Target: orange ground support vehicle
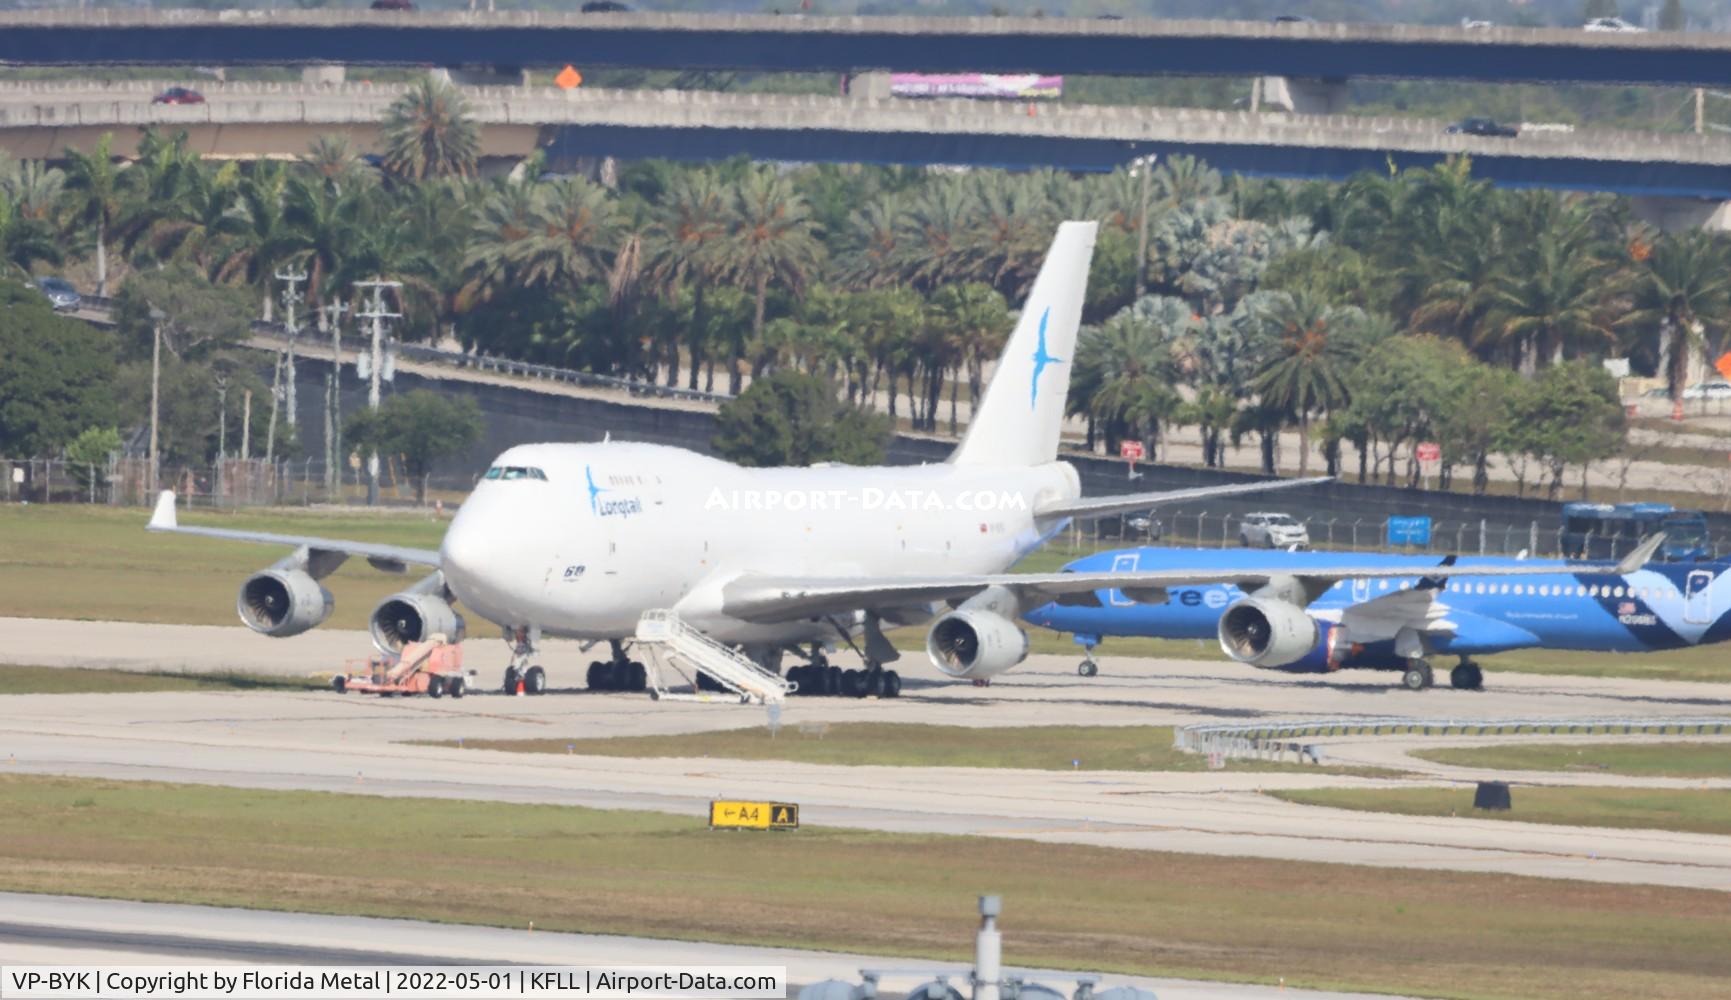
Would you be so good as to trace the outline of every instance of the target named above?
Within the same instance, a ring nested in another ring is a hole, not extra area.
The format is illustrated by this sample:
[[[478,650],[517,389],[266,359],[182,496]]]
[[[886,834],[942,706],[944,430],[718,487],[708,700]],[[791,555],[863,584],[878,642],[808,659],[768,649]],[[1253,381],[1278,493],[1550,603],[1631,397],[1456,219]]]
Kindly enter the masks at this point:
[[[407,643],[397,657],[373,657],[365,672],[347,672],[333,677],[332,686],[339,693],[351,692],[374,693],[384,696],[425,694],[436,699],[448,694],[454,698],[462,698],[467,691],[467,680],[462,670],[462,650],[460,645],[449,643],[443,634],[435,634],[427,640]]]

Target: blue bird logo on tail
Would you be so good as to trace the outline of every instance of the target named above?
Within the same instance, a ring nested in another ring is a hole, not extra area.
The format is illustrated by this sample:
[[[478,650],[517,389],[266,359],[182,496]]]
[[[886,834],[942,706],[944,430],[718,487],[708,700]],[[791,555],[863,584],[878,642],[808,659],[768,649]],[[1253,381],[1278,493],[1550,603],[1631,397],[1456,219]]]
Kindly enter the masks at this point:
[[[609,490],[597,486],[594,481],[591,467],[585,466],[585,472],[589,496],[593,513],[599,514],[598,503],[598,495]]]
[[[1060,363],[1065,359],[1049,355],[1047,348],[1047,328],[1050,312],[1049,306],[1042,314],[1038,330],[1038,341],[1036,350],[1032,356],[1034,366],[1031,387],[1030,405],[1031,409],[1036,407],[1040,380],[1043,371],[1049,364]]]

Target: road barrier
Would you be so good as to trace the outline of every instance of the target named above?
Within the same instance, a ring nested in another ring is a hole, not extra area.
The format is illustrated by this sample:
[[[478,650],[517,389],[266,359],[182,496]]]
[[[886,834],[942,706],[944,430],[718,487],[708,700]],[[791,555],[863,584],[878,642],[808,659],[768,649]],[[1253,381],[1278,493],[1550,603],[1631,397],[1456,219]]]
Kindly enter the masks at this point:
[[[1178,750],[1226,759],[1239,758],[1319,762],[1320,756],[1313,742],[1319,738],[1397,735],[1464,736],[1724,735],[1731,731],[1731,717],[1673,718],[1428,719],[1404,717],[1355,717],[1310,720],[1268,721],[1235,724],[1211,723],[1178,727],[1174,734],[1174,745]]]

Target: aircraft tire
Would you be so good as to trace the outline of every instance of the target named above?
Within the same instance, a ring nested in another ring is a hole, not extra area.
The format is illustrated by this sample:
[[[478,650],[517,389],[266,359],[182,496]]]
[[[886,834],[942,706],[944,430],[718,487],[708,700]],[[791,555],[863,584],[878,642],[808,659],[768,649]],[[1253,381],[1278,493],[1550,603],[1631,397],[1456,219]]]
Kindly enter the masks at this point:
[[[1083,660],[1078,667],[1078,675],[1084,677],[1093,677],[1097,675],[1098,671],[1097,665],[1092,660]]]
[[[1412,691],[1421,691],[1431,686],[1434,682],[1433,675],[1428,665],[1410,666],[1403,674],[1402,680],[1403,686]]]
[[[628,690],[635,692],[641,692],[647,689],[647,667],[640,661],[631,661],[628,668]]]
[[[885,672],[880,669],[866,672],[862,678],[862,697],[881,698],[885,696]]]
[[[832,696],[843,694],[843,684],[844,672],[840,667],[832,665],[824,669],[826,680],[824,688],[824,694]]]
[[[347,687],[347,678],[343,675],[337,675],[332,678],[332,687],[335,692],[339,694],[345,694]]]
[[[883,679],[883,692],[885,698],[899,698],[901,691],[901,679],[898,672],[891,670],[885,672]]]
[[[1475,664],[1462,664],[1452,669],[1450,677],[1451,686],[1457,689],[1478,691],[1483,689],[1483,671]]]
[[[591,690],[598,690],[602,688],[601,677],[603,665],[601,661],[591,661],[585,674],[586,687]]]
[[[530,667],[524,676],[524,686],[527,694],[539,696],[546,693],[546,683],[545,672],[542,667],[537,665]]]
[[[522,675],[515,666],[508,666],[504,674],[503,686],[503,690],[506,695],[515,695],[519,680],[522,680]]]

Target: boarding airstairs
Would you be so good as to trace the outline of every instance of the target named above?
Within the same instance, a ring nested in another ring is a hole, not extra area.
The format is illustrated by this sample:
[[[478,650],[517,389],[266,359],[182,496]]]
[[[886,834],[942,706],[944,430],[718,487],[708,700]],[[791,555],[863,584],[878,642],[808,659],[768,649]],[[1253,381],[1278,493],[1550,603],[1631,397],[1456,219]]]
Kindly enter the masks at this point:
[[[650,679],[652,696],[659,700],[726,701],[777,705],[798,688],[797,684],[759,666],[749,658],[686,624],[672,610],[649,610],[642,614],[636,630],[636,643],[656,654]],[[677,665],[682,664],[712,679],[730,694],[723,697],[698,693],[695,675],[688,677],[694,693],[677,692],[670,690],[664,670],[683,676]]]

